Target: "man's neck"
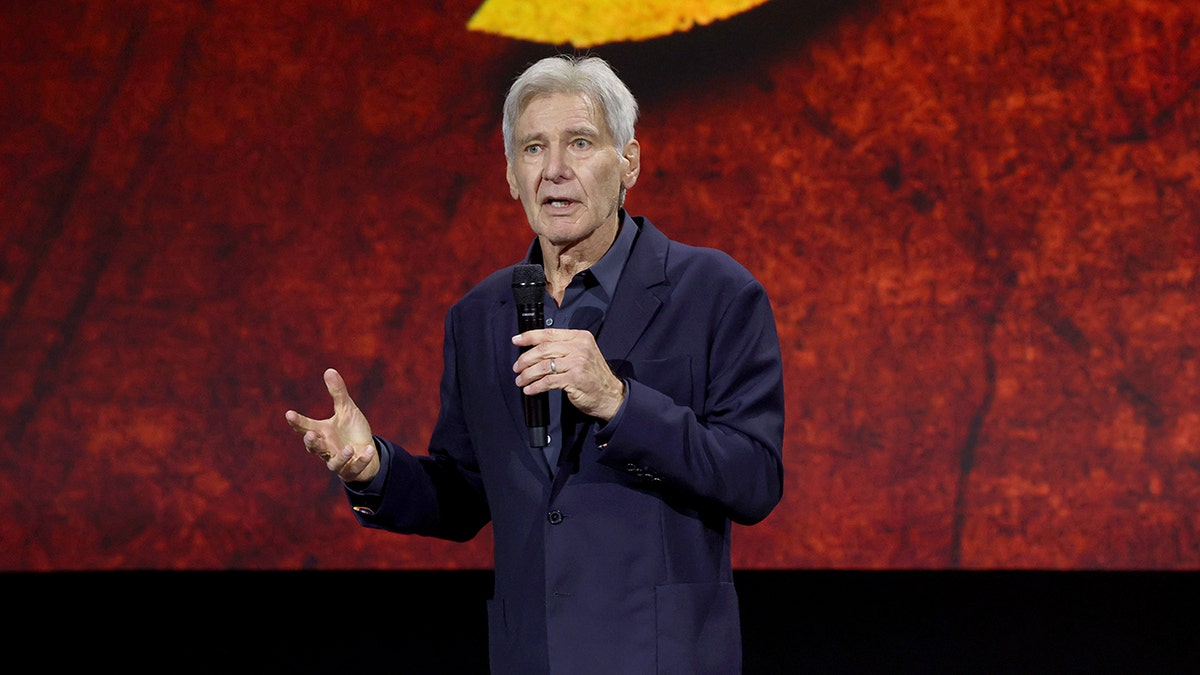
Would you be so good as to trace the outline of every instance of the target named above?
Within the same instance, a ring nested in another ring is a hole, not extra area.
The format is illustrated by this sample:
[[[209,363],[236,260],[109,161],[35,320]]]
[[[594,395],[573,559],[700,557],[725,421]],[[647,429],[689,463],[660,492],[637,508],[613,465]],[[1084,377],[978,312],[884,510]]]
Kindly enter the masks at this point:
[[[566,288],[577,274],[591,267],[602,258],[612,245],[619,230],[620,220],[615,216],[611,223],[596,231],[586,239],[560,246],[544,241],[540,241],[548,289],[556,303],[561,304]]]

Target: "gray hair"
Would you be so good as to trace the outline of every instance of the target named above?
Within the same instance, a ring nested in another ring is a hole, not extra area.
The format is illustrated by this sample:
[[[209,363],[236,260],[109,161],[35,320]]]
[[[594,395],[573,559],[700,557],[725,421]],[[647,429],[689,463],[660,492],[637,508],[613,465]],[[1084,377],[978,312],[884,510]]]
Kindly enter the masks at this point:
[[[562,93],[582,94],[591,104],[599,107],[619,153],[634,137],[634,128],[638,115],[638,105],[633,95],[605,60],[595,56],[581,57],[560,55],[545,58],[533,64],[516,79],[509,90],[504,104],[502,127],[506,157],[512,160],[516,151],[515,127],[517,119],[531,101],[538,96]]]

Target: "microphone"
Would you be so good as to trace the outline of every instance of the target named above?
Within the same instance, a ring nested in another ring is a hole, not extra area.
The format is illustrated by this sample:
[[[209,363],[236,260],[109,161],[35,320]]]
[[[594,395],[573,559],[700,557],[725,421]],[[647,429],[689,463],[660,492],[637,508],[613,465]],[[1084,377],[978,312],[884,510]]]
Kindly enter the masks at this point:
[[[544,327],[544,299],[546,282],[543,267],[538,264],[520,264],[513,269],[512,284],[513,295],[516,306],[519,332],[523,333]],[[530,447],[540,448],[548,446],[549,398],[547,392],[523,396],[525,422],[529,432],[529,441]],[[528,349],[523,347],[522,352]]]

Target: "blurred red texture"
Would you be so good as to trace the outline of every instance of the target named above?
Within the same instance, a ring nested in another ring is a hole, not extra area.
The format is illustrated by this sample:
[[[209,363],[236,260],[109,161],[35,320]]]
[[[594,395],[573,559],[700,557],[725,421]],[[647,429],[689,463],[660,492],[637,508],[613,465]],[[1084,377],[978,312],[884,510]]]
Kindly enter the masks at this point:
[[[785,500],[767,522],[736,532],[735,565],[746,568],[1193,568],[1200,565],[1200,402],[1197,272],[1200,244],[1200,6],[1168,0],[1035,0],[1019,3],[896,0],[837,7],[775,1],[730,21],[662,40],[594,49],[614,63],[642,102],[643,175],[628,202],[677,240],[725,249],[762,279],[772,298],[784,347],[788,409]],[[282,419],[287,408],[327,415],[323,368],[338,367],[378,431],[420,452],[435,420],[443,312],[492,269],[519,260],[531,236],[505,185],[498,112],[505,87],[527,62],[557,50],[465,31],[477,2],[164,2],[11,3],[0,9],[0,330],[8,385],[0,389],[0,570],[456,568],[490,566],[489,535],[464,545],[358,529],[335,480],[307,455]]]

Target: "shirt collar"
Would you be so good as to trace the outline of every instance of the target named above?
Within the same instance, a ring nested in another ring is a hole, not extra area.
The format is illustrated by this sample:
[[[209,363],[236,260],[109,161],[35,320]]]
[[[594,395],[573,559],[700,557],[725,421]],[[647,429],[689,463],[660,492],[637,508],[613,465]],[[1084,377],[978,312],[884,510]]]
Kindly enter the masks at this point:
[[[585,271],[590,271],[610,299],[614,296],[616,288],[637,236],[638,227],[622,208],[619,212],[619,229],[616,239],[602,258]],[[539,243],[535,238],[526,257],[528,263],[544,264]]]

